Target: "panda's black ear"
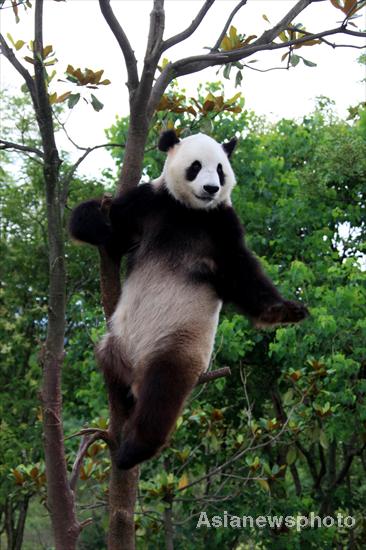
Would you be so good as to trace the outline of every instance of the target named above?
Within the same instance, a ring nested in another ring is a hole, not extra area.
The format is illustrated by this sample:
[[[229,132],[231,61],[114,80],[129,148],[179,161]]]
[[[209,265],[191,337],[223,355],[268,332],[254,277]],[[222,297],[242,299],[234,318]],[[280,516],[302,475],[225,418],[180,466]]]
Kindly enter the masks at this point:
[[[158,144],[158,147],[160,151],[166,152],[175,145],[180,142],[180,141],[176,134],[174,130],[168,130],[163,132],[160,136]]]
[[[234,150],[236,146],[237,142],[237,138],[235,137],[230,140],[230,141],[223,144],[222,146],[228,157],[230,158],[232,153]]]

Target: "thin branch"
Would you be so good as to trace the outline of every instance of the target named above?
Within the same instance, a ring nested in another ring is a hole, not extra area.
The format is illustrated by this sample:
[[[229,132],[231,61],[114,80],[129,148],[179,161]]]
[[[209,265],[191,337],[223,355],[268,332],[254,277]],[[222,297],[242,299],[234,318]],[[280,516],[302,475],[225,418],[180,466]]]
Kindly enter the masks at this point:
[[[89,148],[77,147],[81,150],[84,150],[84,152],[69,170],[64,177],[62,181],[62,194],[61,199],[65,205],[67,199],[68,191],[70,183],[75,173],[80,165],[87,157],[90,153],[98,149],[102,148],[115,147],[124,148],[125,146],[124,144],[112,143],[108,143],[104,144],[100,144]]]
[[[230,14],[220,35],[212,49],[212,51],[218,50],[220,46],[222,41],[225,36],[230,25],[233,19],[236,14],[241,8],[242,7],[246,5],[248,0],[241,0],[235,7]]]
[[[1,52],[8,60],[25,81],[32,98],[33,103],[36,108],[37,103],[36,98],[36,92],[34,83],[33,79],[31,75],[28,71],[19,61],[16,57],[12,49],[8,45],[2,34],[0,32],[0,38]]]
[[[222,367],[224,368],[217,369],[213,371],[202,374],[199,378],[196,385],[198,385],[209,382],[218,378],[229,376],[231,373],[231,371],[229,367]]]
[[[283,424],[281,428],[278,433],[274,436],[270,436],[268,440],[262,442],[255,445],[253,444],[257,436],[253,435],[249,442],[247,446],[237,452],[222,464],[214,468],[206,474],[194,480],[183,488],[178,490],[178,492],[182,491],[195,485],[217,474],[221,474],[223,470],[243,457],[246,453],[251,452],[264,447],[273,443],[278,440],[285,431],[288,425],[297,406],[301,405],[306,395],[303,395],[299,403],[293,406],[289,412],[287,419]]]
[[[69,481],[69,484],[72,491],[75,492],[77,482],[79,478],[81,466],[85,456],[89,448],[96,440],[100,438],[99,433],[95,433],[91,435],[84,435],[80,443],[77,455],[73,465],[72,470]]]
[[[272,42],[279,34],[283,29],[287,28],[290,23],[306,8],[314,1],[312,0],[299,0],[295,6],[284,16],[282,20],[277,23],[274,27],[264,32],[252,45],[259,45],[268,44]]]
[[[366,442],[361,448],[354,450],[350,451],[347,456],[343,465],[336,478],[331,486],[329,490],[332,491],[339,485],[342,483],[348,472],[352,464],[353,460],[355,456],[360,456],[366,448]]]
[[[166,67],[161,76],[162,77],[164,71],[170,71],[177,77],[196,72],[208,67],[223,64],[234,61],[238,61],[260,51],[269,51],[286,48],[307,42],[307,41],[316,39],[335,34],[344,34],[344,30],[341,26],[327,31],[324,31],[282,43],[277,43],[273,42],[264,44],[260,44],[254,43],[239,49],[226,52],[188,57],[173,63]],[[366,37],[366,33],[357,33],[357,36]],[[157,85],[159,80],[158,78]]]
[[[109,431],[103,429],[97,428],[86,428],[79,431],[66,437],[65,436],[65,441],[72,438],[79,436],[91,435],[95,435],[97,439],[101,439],[106,442],[109,447],[114,448],[116,445],[116,443],[109,432]]]
[[[191,36],[196,30],[202,21],[213,4],[214,4],[215,0],[206,0],[196,16],[188,27],[183,31],[170,38],[163,42],[162,47],[161,53],[165,51],[175,45],[185,40]]]
[[[24,152],[33,153],[42,158],[44,157],[43,153],[40,149],[7,141],[0,139],[0,149],[2,150],[9,149],[13,149],[18,150]]]
[[[148,112],[152,113],[169,83],[175,78],[200,71],[206,68],[213,66],[222,65],[231,62],[239,61],[261,51],[268,51],[287,48],[297,45],[300,45],[310,40],[320,39],[326,36],[338,34],[345,34],[358,37],[366,37],[366,33],[347,29],[343,25],[329,30],[307,35],[287,42],[279,43],[273,42],[280,32],[286,29],[294,18],[309,5],[316,0],[300,0],[280,22],[271,29],[262,34],[260,38],[254,42],[236,50],[221,52],[215,52],[184,58],[174,62],[168,63],[156,81],[149,100]]]
[[[133,50],[127,36],[114,14],[110,6],[110,0],[99,0],[99,5],[102,13],[107,23],[115,37],[122,51],[125,60],[128,77],[127,85],[130,92],[131,93],[138,87],[139,81],[137,69],[137,61]]]

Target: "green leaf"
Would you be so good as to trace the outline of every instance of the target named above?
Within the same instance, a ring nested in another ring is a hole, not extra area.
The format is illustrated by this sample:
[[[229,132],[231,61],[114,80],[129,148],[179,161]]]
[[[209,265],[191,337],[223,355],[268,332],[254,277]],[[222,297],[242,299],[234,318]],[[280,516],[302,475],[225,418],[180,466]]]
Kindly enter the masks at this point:
[[[236,87],[240,86],[243,79],[242,71],[238,70],[237,75],[236,73],[235,83],[235,87]]]
[[[72,94],[69,96],[68,103],[68,107],[71,109],[77,104],[80,98],[80,93],[76,93],[78,94]]]
[[[293,54],[290,59],[290,63],[293,67],[297,66],[300,60],[300,56]]]
[[[95,111],[99,112],[104,106],[92,93],[91,96],[91,102],[93,107]]]
[[[16,50],[18,51],[25,45],[25,41],[21,40],[18,40],[14,45]]]
[[[309,67],[316,67],[317,65],[317,64],[304,58],[302,58],[304,64]]]
[[[230,72],[233,64],[229,63],[224,67],[223,74],[223,75],[225,79],[229,79],[230,77]]]

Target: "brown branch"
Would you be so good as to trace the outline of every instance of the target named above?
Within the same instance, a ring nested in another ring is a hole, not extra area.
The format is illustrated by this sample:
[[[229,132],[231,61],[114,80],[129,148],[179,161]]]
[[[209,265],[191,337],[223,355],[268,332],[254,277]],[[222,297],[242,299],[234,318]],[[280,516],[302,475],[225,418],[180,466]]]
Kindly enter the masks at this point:
[[[109,447],[114,448],[116,447],[116,443],[108,430],[100,429],[101,428],[96,428],[90,427],[92,428],[85,428],[64,438],[66,440],[79,436],[83,436],[92,435],[96,436],[96,439],[101,439],[106,442]]]
[[[366,32],[352,31],[341,26],[317,33],[307,35],[296,39],[281,43],[272,42],[280,32],[288,27],[291,20],[314,0],[301,0],[289,13],[285,18],[271,30],[267,31],[256,41],[241,48],[223,52],[215,52],[184,58],[168,64],[157,79],[151,94],[149,102],[149,113],[154,111],[161,97],[169,83],[175,78],[200,71],[209,67],[226,64],[232,62],[239,61],[261,51],[269,51],[287,48],[305,43],[310,40],[320,39],[326,36],[338,34],[345,34],[358,37],[366,37]],[[366,46],[356,47],[360,49]]]
[[[18,144],[0,139],[0,150],[11,149],[13,149],[24,152],[33,153],[42,158],[44,157],[43,152],[39,149],[37,148],[24,145]]]
[[[246,5],[248,0],[241,0],[235,7],[230,14],[228,18],[220,35],[212,49],[212,51],[217,50],[218,50],[220,46],[222,41],[225,36],[230,25],[233,19],[236,14],[242,7]]]
[[[356,456],[360,456],[366,448],[366,443],[360,448],[355,450],[351,450],[346,457],[343,465],[336,478],[330,488],[330,491],[333,491],[336,487],[342,483],[348,472],[352,464],[353,460]]]
[[[261,51],[270,51],[287,48],[307,42],[316,39],[336,34],[344,34],[344,30],[341,26],[336,28],[309,35],[307,36],[281,43],[271,42],[263,44],[256,42],[239,49],[223,52],[211,54],[206,54],[188,57],[167,65],[157,81],[156,87],[161,79],[162,82],[166,76],[163,72],[170,72],[174,75],[173,78],[196,72],[212,66],[229,63],[235,61],[239,61]],[[357,36],[366,37],[366,33],[358,33]]]
[[[124,144],[112,143],[105,143],[107,144],[102,144],[87,148],[81,147],[77,148],[85,151],[68,171],[64,177],[62,181],[62,189],[61,198],[62,204],[66,204],[68,193],[69,186],[72,179],[75,173],[80,165],[87,157],[90,153],[98,149],[103,148],[114,147],[125,148]]]
[[[72,470],[69,481],[70,489],[75,493],[76,486],[80,475],[80,470],[85,456],[90,445],[98,438],[98,434],[93,434],[95,435],[91,437],[85,434],[80,443],[77,455],[73,465]]]
[[[173,46],[185,40],[191,36],[195,32],[211,7],[216,0],[206,0],[196,16],[191,23],[185,30],[181,32],[163,42],[161,52],[162,53]]]
[[[12,49],[8,45],[2,34],[0,32],[0,38],[1,52],[12,65],[18,73],[22,76],[26,83],[28,89],[30,93],[35,109],[37,105],[36,96],[36,92],[34,82],[32,77],[28,71],[19,61],[16,57]]]
[[[231,375],[231,371],[229,367],[222,367],[224,368],[216,369],[216,370],[205,373],[202,374],[199,378],[196,385],[204,384],[205,383],[209,382],[218,378],[225,377]]]
[[[155,58],[158,60],[161,54],[162,48],[162,41],[165,25],[164,0],[154,0],[154,4],[150,16],[150,25],[145,57],[145,62],[149,57]]]
[[[272,28],[264,32],[252,45],[257,45],[270,44],[279,34],[283,30],[288,27],[289,24],[306,8],[314,1],[312,0],[299,0],[295,6]]]
[[[110,5],[110,0],[99,0],[99,5],[102,13],[107,23],[115,37],[122,51],[125,60],[128,77],[127,86],[131,94],[138,87],[139,81],[137,69],[137,61],[128,38],[113,12]]]

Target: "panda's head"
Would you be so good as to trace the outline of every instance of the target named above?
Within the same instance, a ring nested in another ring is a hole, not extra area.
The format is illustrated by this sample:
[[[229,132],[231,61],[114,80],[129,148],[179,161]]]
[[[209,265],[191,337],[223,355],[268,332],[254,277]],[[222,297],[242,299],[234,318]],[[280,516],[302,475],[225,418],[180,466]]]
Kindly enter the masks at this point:
[[[229,161],[236,144],[235,138],[225,144],[220,144],[210,137],[203,134],[196,134],[180,140],[173,130],[167,130],[161,136],[159,142],[159,149],[167,153],[167,157],[162,174],[156,181],[163,183],[174,198],[189,207],[197,209],[211,209],[220,204],[231,204],[230,197],[232,189],[235,184],[235,177]]]

